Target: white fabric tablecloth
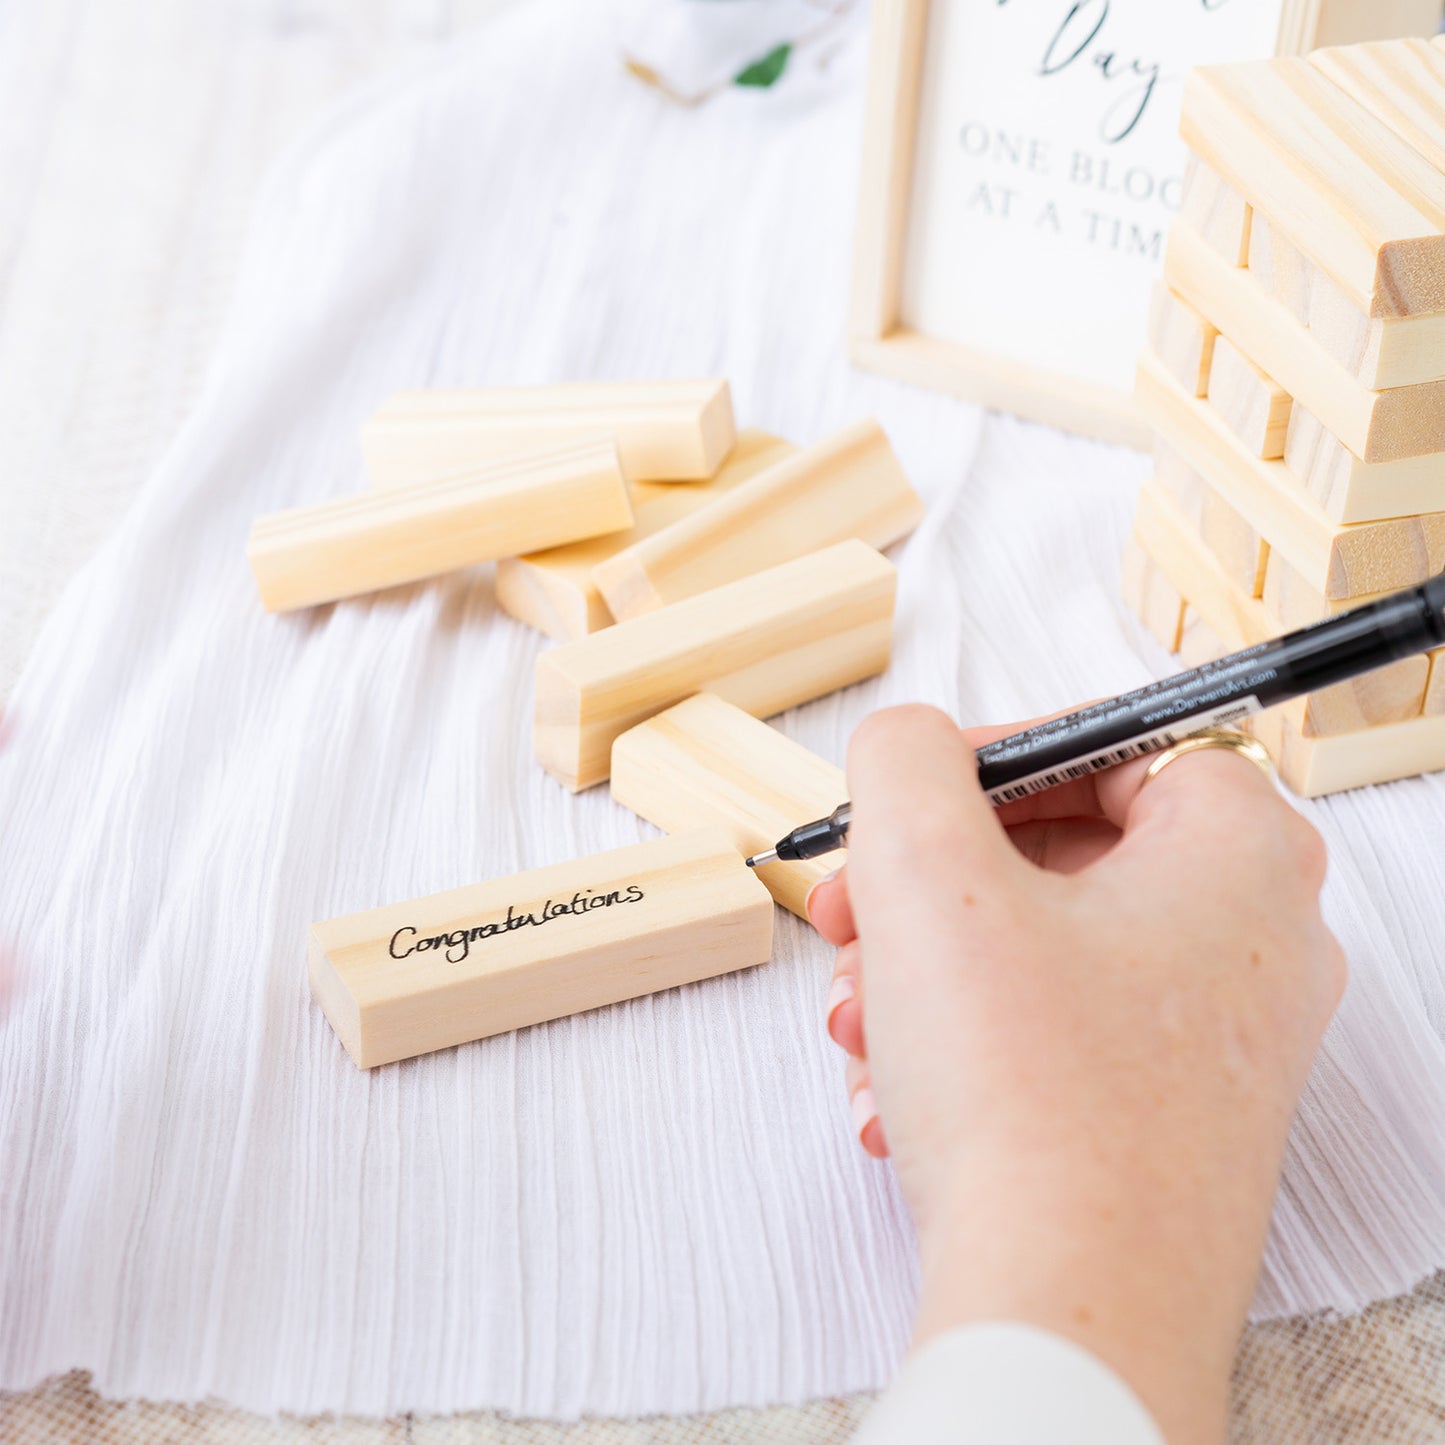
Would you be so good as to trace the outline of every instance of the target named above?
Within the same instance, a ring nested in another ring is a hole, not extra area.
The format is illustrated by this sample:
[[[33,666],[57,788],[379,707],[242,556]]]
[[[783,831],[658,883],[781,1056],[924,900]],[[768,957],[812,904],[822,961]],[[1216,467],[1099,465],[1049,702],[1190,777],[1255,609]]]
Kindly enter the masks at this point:
[[[605,10],[540,2],[509,14],[441,66],[353,101],[293,154],[262,203],[219,359],[201,403],[116,535],[66,593],[16,691],[0,767],[0,926],[23,970],[0,1045],[0,1389],[80,1365],[111,1397],[224,1398],[259,1410],[438,1411],[485,1406],[541,1415],[688,1410],[793,1400],[882,1384],[901,1355],[915,1288],[909,1227],[890,1175],[852,1143],[837,1054],[821,1028],[830,950],[786,914],[766,967],[367,1074],[355,1071],[307,994],[303,937],[309,921],[635,840],[651,831],[599,790],[572,798],[530,759],[530,671],[543,640],[496,611],[488,569],[290,618],[262,614],[243,555],[254,515],[359,488],[358,423],[399,386],[726,373],[742,419],[807,442],[862,414],[878,414],[931,507],[903,548],[895,662],[884,677],[785,715],[780,727],[837,760],[851,728],[872,707],[922,697],[972,722],[1022,717],[1136,683],[1159,665],[1116,600],[1118,552],[1145,461],[852,372],[842,339],[862,82],[862,34],[769,92],[731,91],[701,109],[674,108],[623,75]],[[1300,1113],[1257,1303],[1260,1314],[1357,1305],[1404,1289],[1445,1261],[1445,991],[1441,985],[1445,782],[1432,777],[1313,806],[1334,851],[1328,905],[1355,971]]]

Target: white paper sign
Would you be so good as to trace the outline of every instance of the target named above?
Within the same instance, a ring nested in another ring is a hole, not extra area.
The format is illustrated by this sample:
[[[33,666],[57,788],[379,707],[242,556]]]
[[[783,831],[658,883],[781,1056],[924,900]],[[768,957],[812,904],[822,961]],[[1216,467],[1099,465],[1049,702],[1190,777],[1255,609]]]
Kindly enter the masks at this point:
[[[935,0],[929,7],[900,302],[900,321],[921,333],[1127,391],[1146,327],[1149,289],[1162,266],[1168,224],[1178,209],[1185,152],[1177,133],[1183,75],[1191,66],[1274,54],[1283,0]]]

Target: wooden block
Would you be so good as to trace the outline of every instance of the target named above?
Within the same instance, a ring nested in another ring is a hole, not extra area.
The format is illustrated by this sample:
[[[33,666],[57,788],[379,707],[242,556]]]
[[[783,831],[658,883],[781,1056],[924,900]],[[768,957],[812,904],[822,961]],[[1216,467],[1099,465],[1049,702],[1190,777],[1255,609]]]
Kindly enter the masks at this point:
[[[1319,591],[1335,600],[1420,583],[1445,565],[1445,512],[1334,528],[1285,470],[1283,463],[1248,456],[1204,401],[1188,398],[1147,353],[1140,360],[1135,394],[1142,412],[1241,516]]]
[[[1184,628],[1204,629],[1215,656],[1254,645],[1282,632],[1260,602],[1251,600],[1231,581],[1197,538],[1192,537],[1163,490],[1147,482],[1141,491],[1136,519],[1136,536],[1147,555],[1188,601]],[[1305,737],[1332,735],[1415,716],[1421,711],[1429,667],[1423,656],[1398,660],[1370,673],[1310,694],[1276,709]],[[1190,638],[1191,666],[1208,659],[1198,642]]]
[[[1350,524],[1445,510],[1445,466],[1437,454],[1380,463],[1364,463],[1320,423],[1319,419],[1296,401],[1291,410],[1284,455],[1285,467],[1334,524]]]
[[[723,379],[417,390],[392,395],[362,428],[362,447],[367,473],[374,487],[405,485],[469,470],[502,455],[547,448],[578,439],[607,435],[615,440],[625,474],[632,481],[677,481],[712,477],[735,442],[735,432],[729,387]]]
[[[1445,171],[1445,54],[1424,38],[1407,38],[1319,48],[1308,55],[1309,62],[1356,104],[1362,107],[1439,171]]]
[[[1233,649],[1208,626],[1197,610],[1186,606],[1178,651],[1179,661],[1182,670],[1193,669],[1228,655]]]
[[[1190,523],[1197,534],[1203,530],[1205,497],[1210,488],[1196,469],[1190,465],[1168,441],[1159,436],[1154,445],[1154,480],[1168,491]]]
[[[1344,287],[1359,308],[1376,317],[1445,311],[1445,175],[1304,59],[1280,59],[1202,67],[1186,74],[1180,130],[1187,144],[1250,204],[1268,214],[1273,232],[1285,236]],[[1267,368],[1288,386],[1277,367]]]
[[[1192,153],[1187,159],[1181,199],[1181,216],[1229,265],[1242,267],[1248,264],[1251,208],[1244,198],[1211,167]]]
[[[1270,375],[1295,401],[1311,410],[1346,446],[1365,461],[1380,462],[1445,450],[1445,382],[1439,381],[1381,391],[1369,389],[1312,340],[1307,330],[1255,284],[1248,271],[1228,267],[1188,228],[1177,221],[1171,229],[1164,270],[1169,284]]]
[[[1429,655],[1421,654],[1397,660],[1362,676],[1334,685],[1308,695],[1301,734],[1305,737],[1321,737],[1352,733],[1368,727],[1404,721],[1421,715],[1430,669]]]
[[[1283,456],[1291,402],[1291,396],[1225,336],[1219,336],[1214,347],[1207,393],[1208,399],[1223,423],[1253,455],[1274,460]]]
[[[1149,342],[1158,359],[1190,394],[1201,396],[1206,395],[1216,330],[1200,313],[1169,289],[1163,280],[1157,280],[1152,288],[1148,335]]]
[[[613,618],[591,576],[593,567],[622,549],[656,533],[686,515],[716,501],[720,495],[796,452],[794,445],[760,430],[745,430],[719,471],[710,480],[688,484],[634,483],[632,489],[634,523],[631,529],[497,562],[496,593],[498,604],[512,615],[553,637],[568,641],[612,624]]]
[[[1276,721],[1278,741],[1269,745],[1283,782],[1302,797],[1315,797],[1445,769],[1445,716],[1425,716],[1332,737],[1305,738],[1300,725],[1291,717],[1281,716]]]
[[[1445,647],[1430,653],[1431,669],[1423,710],[1424,715],[1434,717],[1445,716]]]
[[[632,522],[631,504],[614,445],[604,439],[496,462],[465,475],[394,491],[364,493],[257,519],[250,532],[248,555],[264,607],[273,612],[313,605],[421,579],[500,557],[627,528]]]
[[[1165,491],[1150,480],[1141,488],[1136,509],[1134,534],[1141,548],[1208,628],[1232,651],[1250,646],[1276,635],[1262,602],[1234,585],[1198,536],[1193,533]]]
[[[1308,321],[1311,338],[1365,387],[1381,390],[1440,380],[1445,374],[1445,314],[1390,318],[1371,318],[1358,308],[1344,290],[1325,273],[1310,267],[1309,312]]]
[[[1277,53],[1300,53],[1312,46],[1350,45],[1395,37],[1434,35],[1441,27],[1442,0],[1369,0],[1369,4],[1360,4],[1358,0],[1313,0],[1310,4],[1293,7],[1291,16],[1281,24],[1281,42]],[[1286,35],[1286,24],[1293,34]],[[1287,50],[1285,41],[1292,41]]]
[[[764,850],[800,823],[830,814],[848,795],[844,773],[766,723],[712,693],[699,693],[619,735],[612,748],[611,796],[653,824],[671,832],[707,825],[723,826],[735,847],[746,857]],[[804,919],[809,889],[840,864],[836,853],[805,861],[770,863],[755,871],[777,902]]]
[[[1184,600],[1162,569],[1151,560],[1135,537],[1131,535],[1124,547],[1121,572],[1121,595],[1125,603],[1166,651],[1173,652],[1178,649],[1186,610]]]
[[[745,865],[725,828],[706,828],[315,924],[310,928],[308,953],[311,990],[353,1061],[365,1069],[762,963],[770,954],[774,910],[768,892]]]
[[[1257,531],[1213,488],[1205,488],[1200,535],[1207,548],[1212,552],[1231,581],[1251,597],[1261,597],[1269,548]]]
[[[852,539],[552,649],[537,658],[535,744],[538,761],[575,791],[607,778],[612,744],[619,734],[695,692],[708,689],[759,717],[767,716],[880,672],[889,658],[896,575],[893,565],[864,543]]]
[[[1284,236],[1274,232],[1264,212],[1255,210],[1251,223],[1248,267],[1255,281],[1303,325],[1308,321],[1312,267],[1302,253]]]
[[[880,425],[868,419],[761,472],[714,503],[615,553],[594,568],[593,580],[617,620],[630,619],[840,541],[855,538],[881,550],[911,531],[923,514],[923,504],[910,485]]]
[[[1311,585],[1277,552],[1271,552],[1267,560],[1262,599],[1277,631],[1281,633],[1304,627],[1365,604],[1389,593],[1383,592],[1343,599],[1329,599]]]

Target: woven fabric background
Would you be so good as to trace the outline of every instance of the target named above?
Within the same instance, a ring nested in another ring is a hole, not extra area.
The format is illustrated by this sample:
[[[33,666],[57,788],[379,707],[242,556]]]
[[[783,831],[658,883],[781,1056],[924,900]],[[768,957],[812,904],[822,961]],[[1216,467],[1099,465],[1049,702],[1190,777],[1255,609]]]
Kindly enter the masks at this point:
[[[469,16],[443,7],[229,5],[204,20],[181,2],[149,7],[67,1],[13,5],[0,35],[5,121],[0,137],[9,184],[0,195],[0,283],[5,287],[0,346],[0,562],[7,585],[0,617],[0,680],[8,685],[61,584],[120,515],[193,401],[224,310],[256,179],[277,147],[329,94],[402,55],[433,48]],[[1235,1396],[1239,1439],[1440,1439],[1445,1307],[1437,1283],[1402,1301],[1335,1323],[1282,1322],[1253,1328],[1242,1352]],[[516,1425],[485,1417],[291,1425],[220,1408],[106,1404],[74,1377],[0,1400],[0,1437],[29,1440],[478,1439],[573,1440],[836,1439],[856,1417],[862,1401],[639,1424]]]

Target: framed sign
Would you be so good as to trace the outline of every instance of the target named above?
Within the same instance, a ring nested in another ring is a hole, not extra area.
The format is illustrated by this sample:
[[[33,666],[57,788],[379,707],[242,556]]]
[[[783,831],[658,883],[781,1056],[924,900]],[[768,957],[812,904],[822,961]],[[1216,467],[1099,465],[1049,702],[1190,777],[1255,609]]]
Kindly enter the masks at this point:
[[[1306,51],[1318,45],[1438,30],[1440,0],[874,0],[850,330],[850,355],[863,367],[1105,440],[1145,447],[1149,437],[1130,400],[1134,365],[1144,337],[1150,288],[1161,269],[1168,226],[1178,207],[1186,152],[1177,134],[1182,77],[1191,66]]]

